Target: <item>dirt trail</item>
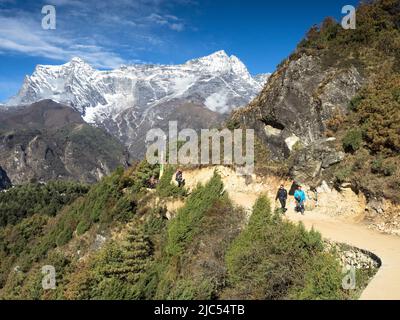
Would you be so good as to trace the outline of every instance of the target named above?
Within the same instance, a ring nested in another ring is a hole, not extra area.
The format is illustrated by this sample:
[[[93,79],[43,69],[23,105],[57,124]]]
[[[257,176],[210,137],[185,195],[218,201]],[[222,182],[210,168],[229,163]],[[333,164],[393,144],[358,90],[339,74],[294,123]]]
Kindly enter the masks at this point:
[[[378,272],[364,291],[361,296],[360,300],[396,300],[400,299],[400,237],[381,234],[349,219],[333,218],[318,212],[311,211],[304,216],[300,216],[294,213],[290,213],[289,218],[291,221],[298,222],[302,221],[307,228],[312,228],[316,229],[326,238],[338,242],[348,244],[352,246],[370,251],[379,257],[382,261],[382,265]]]
[[[310,229],[313,227],[320,232],[326,238],[336,242],[345,243],[352,246],[372,252],[381,259],[382,265],[378,272],[364,291],[361,296],[361,300],[396,300],[400,299],[400,237],[381,234],[376,231],[368,229],[366,225],[359,221],[360,217],[356,209],[351,215],[339,216],[331,216],[324,214],[333,208],[322,204],[318,207],[302,216],[294,212],[293,207],[293,203],[289,202],[289,210],[287,216],[288,219],[294,222],[303,222],[306,227]],[[257,199],[261,194],[265,194],[274,199],[276,190],[281,182],[275,178],[261,178],[253,177],[252,181],[247,181],[243,178],[238,176],[230,169],[223,167],[217,167],[225,186],[225,190],[228,192],[234,203],[243,207],[249,212]],[[215,168],[206,168],[193,171],[185,172],[185,177],[188,189],[192,189],[199,183],[206,183],[212,176]],[[343,202],[336,205],[341,209]],[[335,200],[340,202],[340,198]]]

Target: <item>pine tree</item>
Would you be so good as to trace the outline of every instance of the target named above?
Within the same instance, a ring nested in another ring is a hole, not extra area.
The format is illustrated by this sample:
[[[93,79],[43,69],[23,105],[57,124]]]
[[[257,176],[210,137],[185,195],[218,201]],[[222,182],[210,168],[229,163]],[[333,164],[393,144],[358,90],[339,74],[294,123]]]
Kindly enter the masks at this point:
[[[122,247],[121,254],[117,262],[110,266],[110,265],[104,270],[105,276],[115,276],[120,279],[127,281],[132,284],[137,282],[149,264],[152,253],[152,247],[150,241],[144,234],[142,230],[132,229],[126,239],[126,243]]]

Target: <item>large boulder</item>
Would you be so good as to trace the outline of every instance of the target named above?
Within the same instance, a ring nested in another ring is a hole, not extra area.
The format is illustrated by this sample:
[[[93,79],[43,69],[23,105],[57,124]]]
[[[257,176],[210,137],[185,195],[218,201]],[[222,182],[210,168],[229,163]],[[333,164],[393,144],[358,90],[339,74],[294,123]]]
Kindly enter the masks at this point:
[[[330,139],[321,139],[296,151],[293,154],[293,158],[291,170],[291,174],[296,181],[303,182],[309,182],[318,179],[321,175],[322,171],[340,162],[344,159],[345,155],[344,153],[335,149],[334,140]]]

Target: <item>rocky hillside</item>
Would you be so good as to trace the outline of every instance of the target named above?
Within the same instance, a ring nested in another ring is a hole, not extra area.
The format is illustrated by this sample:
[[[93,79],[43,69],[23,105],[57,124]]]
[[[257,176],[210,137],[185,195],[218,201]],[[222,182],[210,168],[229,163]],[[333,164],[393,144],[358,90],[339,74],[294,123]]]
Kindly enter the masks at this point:
[[[277,160],[287,164],[290,175],[300,181],[318,185],[324,179],[333,184],[350,183],[354,189],[363,191],[371,201],[375,197],[384,197],[396,201],[400,200],[398,196],[400,189],[399,181],[400,121],[400,88],[399,84],[400,70],[400,2],[396,0],[379,0],[360,5],[357,9],[357,30],[344,30],[341,25],[329,17],[320,25],[312,28],[290,57],[283,61],[258,97],[246,107],[234,113],[233,120],[251,128],[255,128],[258,137],[268,149],[270,160]]]
[[[222,50],[209,56],[189,61],[181,65],[140,65],[124,66],[116,70],[106,71],[96,70],[79,58],[75,58],[65,65],[57,66],[37,66],[32,76],[27,76],[19,93],[9,101],[8,105],[28,104],[44,99],[50,99],[72,107],[80,113],[86,122],[102,127],[127,146],[133,157],[138,158],[144,155],[144,133],[151,128],[165,127],[169,120],[180,120],[196,115],[196,122],[186,121],[184,128],[202,129],[207,128],[216,123],[222,115],[228,113],[235,108],[246,105],[260,92],[269,75],[265,74],[252,77],[243,63],[236,56],[229,56]]]
[[[102,177],[109,174],[120,165],[124,166],[128,165],[128,157],[124,147],[116,140],[102,130],[86,124],[78,112],[69,107],[58,104],[50,100],[45,100],[28,106],[0,109],[0,165],[13,184],[19,184],[31,181],[48,181],[54,179],[73,179],[77,181],[92,183],[97,181]]]

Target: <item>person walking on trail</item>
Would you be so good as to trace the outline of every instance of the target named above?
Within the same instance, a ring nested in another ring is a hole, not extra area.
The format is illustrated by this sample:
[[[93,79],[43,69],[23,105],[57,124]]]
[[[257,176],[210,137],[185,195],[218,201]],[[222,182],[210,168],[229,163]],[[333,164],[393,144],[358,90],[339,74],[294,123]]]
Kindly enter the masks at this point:
[[[296,203],[296,211],[302,213],[300,214],[304,215],[305,209],[306,194],[305,193],[302,189],[303,188],[299,185],[297,188],[296,192],[295,190],[294,196]]]
[[[288,192],[287,191],[284,187],[284,185],[281,185],[277,193],[275,201],[278,200],[280,201],[282,212],[284,213],[287,211],[286,204],[288,196]]]
[[[148,187],[151,189],[155,189],[157,186],[159,182],[159,180],[153,175],[148,181]]]
[[[183,173],[182,171],[178,169],[175,176],[175,179],[178,184],[178,186],[179,188],[183,186],[184,186],[185,182],[185,180],[183,178]]]

